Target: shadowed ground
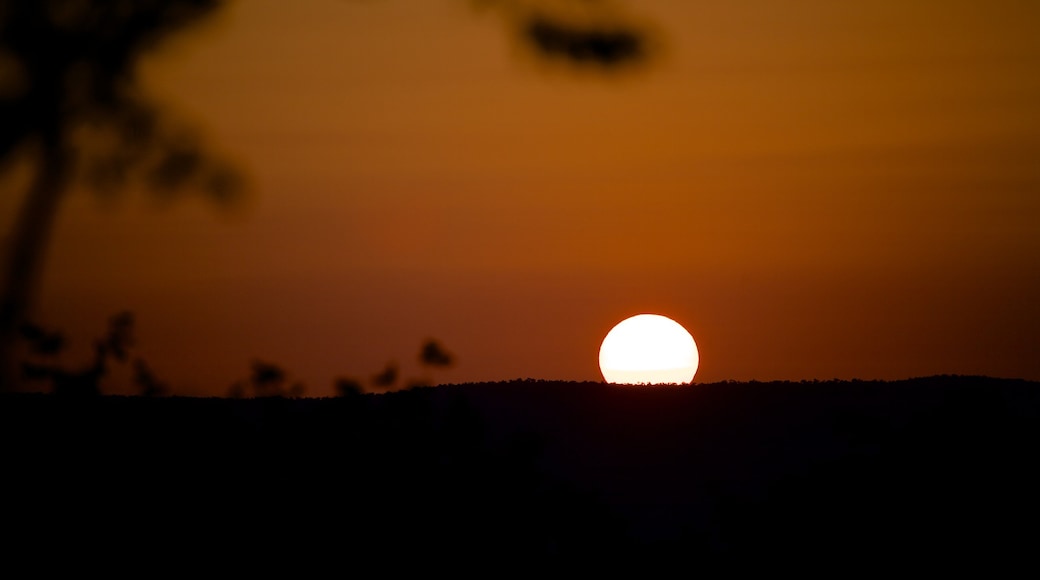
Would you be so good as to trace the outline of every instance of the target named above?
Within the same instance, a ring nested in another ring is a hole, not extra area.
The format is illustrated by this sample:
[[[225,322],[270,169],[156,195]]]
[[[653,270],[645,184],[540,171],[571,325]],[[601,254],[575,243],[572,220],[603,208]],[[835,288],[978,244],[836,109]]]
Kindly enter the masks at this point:
[[[210,553],[240,568],[258,568],[270,561],[302,568],[329,562],[451,570],[505,571],[550,564],[592,569],[674,567],[678,573],[749,568],[862,570],[911,565],[934,571],[972,565],[1033,567],[1039,477],[1033,471],[1040,434],[1040,383],[975,377],[934,377],[892,382],[724,383],[675,387],[618,387],[601,384],[531,381],[443,386],[331,399],[62,398],[51,395],[7,395],[0,404],[8,523],[19,544],[122,561],[120,554],[189,561]]]

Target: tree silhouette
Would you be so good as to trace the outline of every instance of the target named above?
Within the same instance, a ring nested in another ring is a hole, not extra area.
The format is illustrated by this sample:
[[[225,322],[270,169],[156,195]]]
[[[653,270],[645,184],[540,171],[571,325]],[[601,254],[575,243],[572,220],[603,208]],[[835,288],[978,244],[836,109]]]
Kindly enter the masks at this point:
[[[303,395],[306,389],[301,382],[288,382],[288,373],[281,367],[275,364],[260,360],[253,360],[251,367],[251,374],[248,380],[235,382],[229,389],[229,396],[233,398],[240,398],[245,396],[249,388],[255,397],[299,397]]]
[[[422,346],[418,358],[420,363],[423,368],[429,370],[440,368],[448,368],[454,364],[454,356],[444,349],[436,340],[428,339]],[[410,386],[414,387],[425,386],[429,386],[433,384],[432,378],[425,377],[424,378],[412,380]]]
[[[632,31],[620,28],[582,28],[564,23],[555,22],[541,15],[536,15],[529,21],[524,31],[536,48],[547,56],[582,63],[596,63],[609,66],[642,58],[646,49],[640,36]]]
[[[346,377],[336,379],[334,386],[336,394],[341,397],[352,397],[361,395],[363,392],[363,387],[361,383],[355,379]]]
[[[446,368],[452,366],[456,358],[446,350],[435,339],[429,339],[422,343],[418,356],[419,363],[425,369]],[[394,389],[401,377],[401,372],[399,366],[395,360],[390,360],[380,371],[370,376],[369,381],[374,389],[382,392]],[[333,383],[333,389],[339,397],[349,397],[361,394],[365,391],[361,382],[351,377],[339,377]],[[428,377],[418,378],[413,377],[404,381],[403,389],[431,386],[433,381]]]
[[[437,367],[447,367],[452,365],[454,361],[454,357],[443,348],[439,343],[432,339],[424,343],[420,352],[420,361],[424,366]]]
[[[212,15],[225,4],[225,0],[0,0],[0,174],[27,165],[31,171],[11,233],[5,243],[6,255],[0,272],[0,391],[16,389],[20,379],[17,368],[19,328],[28,320],[41,275],[48,243],[61,202],[74,185],[107,194],[135,185],[166,197],[185,191],[201,192],[223,205],[237,199],[243,190],[243,177],[233,166],[206,149],[197,129],[173,117],[146,94],[136,81],[136,66],[141,57],[174,35]],[[608,2],[593,0],[484,0],[478,5],[495,9],[509,20],[516,35],[543,58],[611,71],[624,64],[644,62],[649,52],[648,34]]]
[[[399,373],[397,364],[393,361],[389,361],[383,370],[372,376],[371,381],[372,385],[379,389],[387,389],[391,387],[396,383]]]
[[[653,51],[653,36],[647,25],[639,22],[620,8],[619,3],[603,0],[477,0],[479,5],[496,9],[507,18],[514,35],[539,58],[604,72],[615,72],[625,67],[643,64],[651,58]]]
[[[143,358],[131,356],[136,342],[134,331],[135,319],[133,313],[127,311],[115,314],[110,318],[106,334],[94,341],[94,353],[90,363],[78,369],[69,369],[58,360],[67,345],[63,335],[56,331],[50,331],[28,322],[20,326],[20,336],[27,345],[31,356],[21,364],[21,375],[28,380],[48,384],[50,392],[65,396],[90,396],[103,394],[102,383],[112,363],[121,364],[132,363],[133,383],[142,395],[149,396],[166,395],[170,389],[159,380]]]
[[[223,4],[219,0],[37,1],[0,0],[0,171],[27,163],[33,172],[8,242],[0,295],[0,389],[12,390],[18,381],[16,366],[17,329],[27,318],[42,269],[45,250],[61,201],[75,184],[100,192],[114,192],[135,183],[167,195],[186,189],[201,191],[219,201],[231,201],[241,191],[241,179],[231,166],[205,151],[195,130],[167,114],[144,94],[134,74],[139,59],[173,34],[203,19]]]
[[[143,359],[135,359],[133,369],[134,373],[133,377],[135,385],[137,386],[141,395],[146,396],[161,396],[168,395],[170,391],[169,387],[164,383],[158,379],[151,369]]]

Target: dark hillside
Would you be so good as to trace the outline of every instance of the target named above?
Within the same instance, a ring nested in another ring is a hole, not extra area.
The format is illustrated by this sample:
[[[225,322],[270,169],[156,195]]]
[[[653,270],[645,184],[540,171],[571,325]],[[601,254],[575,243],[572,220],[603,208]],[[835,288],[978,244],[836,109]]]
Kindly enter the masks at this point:
[[[1040,383],[992,378],[943,376],[892,382],[719,383],[676,387],[618,387],[601,384],[532,381],[455,385],[335,399],[62,398],[49,395],[4,396],[0,408],[7,523],[15,537],[68,549],[81,543],[132,548],[135,554],[169,555],[234,554],[256,565],[258,557],[308,555],[307,563],[330,559],[453,567],[477,554],[512,567],[564,559],[607,566],[668,563],[694,572],[708,565],[759,566],[793,563],[859,562],[858,567],[914,560],[932,567],[995,561],[1033,566],[1040,477],[1034,470],[1040,438]]]

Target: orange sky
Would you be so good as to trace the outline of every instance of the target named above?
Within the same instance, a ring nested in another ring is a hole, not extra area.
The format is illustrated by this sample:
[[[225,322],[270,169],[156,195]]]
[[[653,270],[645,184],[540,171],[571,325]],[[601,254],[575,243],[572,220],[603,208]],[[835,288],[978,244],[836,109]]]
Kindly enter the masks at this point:
[[[217,21],[156,55],[141,69],[145,85],[174,110],[204,126],[212,148],[230,154],[251,177],[250,200],[229,214],[198,198],[159,208],[143,191],[105,202],[81,193],[65,205],[49,257],[40,312],[47,323],[67,329],[82,349],[115,310],[137,313],[140,353],[179,394],[223,394],[256,357],[283,365],[316,396],[330,394],[335,376],[368,377],[396,359],[407,377],[419,375],[415,360],[421,340],[434,336],[458,356],[458,365],[433,379],[458,382],[519,379],[600,380],[596,351],[613,324],[640,311],[669,315],[692,332],[702,352],[697,381],[906,377],[945,373],[1040,378],[1040,3],[882,0],[855,6],[821,0],[720,2],[642,1],[626,7],[659,28],[661,48],[651,67],[619,75],[578,74],[531,59],[513,40],[501,15],[452,0],[300,1],[251,0],[234,3]]]

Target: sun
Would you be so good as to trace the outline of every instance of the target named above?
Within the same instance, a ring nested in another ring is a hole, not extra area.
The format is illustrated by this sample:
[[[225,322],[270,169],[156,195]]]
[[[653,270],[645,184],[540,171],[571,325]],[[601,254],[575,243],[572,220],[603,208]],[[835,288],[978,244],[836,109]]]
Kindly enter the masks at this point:
[[[699,353],[693,337],[682,325],[667,317],[655,314],[640,314],[623,320],[611,329],[603,340],[599,353],[600,368],[606,382],[626,384],[684,384],[692,382],[699,365]]]

